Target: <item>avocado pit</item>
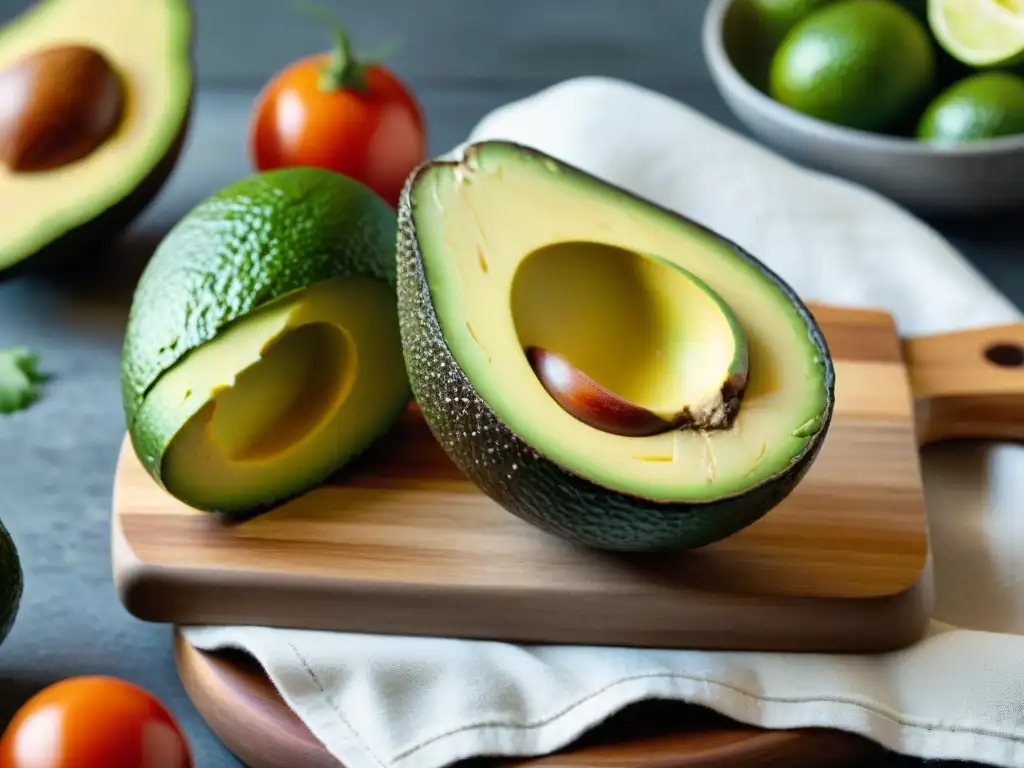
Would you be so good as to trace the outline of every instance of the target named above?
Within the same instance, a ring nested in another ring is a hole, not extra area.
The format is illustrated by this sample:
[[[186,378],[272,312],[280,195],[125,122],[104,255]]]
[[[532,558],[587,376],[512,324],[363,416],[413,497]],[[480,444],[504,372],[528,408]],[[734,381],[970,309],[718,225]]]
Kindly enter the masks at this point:
[[[647,409],[629,402],[609,391],[556,353],[533,346],[526,349],[527,357],[535,373],[547,392],[569,413],[582,422],[608,433],[634,437],[648,436],[668,431],[674,426]]]
[[[602,432],[629,437],[646,437],[677,429],[716,430],[732,426],[746,387],[749,363],[746,335],[728,306],[710,287],[694,275],[666,260],[599,243],[562,243],[541,249],[525,259],[513,284],[513,314],[529,365],[548,394],[572,417]]]
[[[123,117],[125,97],[123,82],[105,55],[90,46],[69,44],[42,49],[20,60],[0,73],[0,160],[14,173],[29,173],[47,171],[76,162],[91,154],[117,131]]]
[[[731,376],[723,385],[720,398],[716,397],[695,410],[686,405],[671,419],[665,419],[610,392],[558,354],[536,347],[529,347],[526,351],[527,359],[544,388],[561,407],[580,421],[608,433],[630,437],[646,437],[677,429],[722,429],[731,426],[739,407],[746,376]]]

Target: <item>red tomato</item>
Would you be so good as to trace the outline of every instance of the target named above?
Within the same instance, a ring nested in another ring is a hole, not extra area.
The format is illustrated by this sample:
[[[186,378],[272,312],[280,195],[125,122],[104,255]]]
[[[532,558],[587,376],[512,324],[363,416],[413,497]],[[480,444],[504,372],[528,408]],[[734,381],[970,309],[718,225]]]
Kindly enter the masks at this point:
[[[260,171],[289,166],[315,166],[339,172],[367,185],[395,207],[406,177],[425,157],[427,149],[423,114],[417,101],[400,79],[380,63],[364,64],[353,57],[345,32],[334,30],[338,40],[336,50],[304,57],[277,73],[264,88],[254,104],[250,126],[249,151],[253,165]]]
[[[71,678],[54,684],[35,695],[18,711],[0,740],[0,768],[159,768],[193,768],[193,760],[188,742],[171,714],[152,694],[130,683],[110,677],[90,676]]]

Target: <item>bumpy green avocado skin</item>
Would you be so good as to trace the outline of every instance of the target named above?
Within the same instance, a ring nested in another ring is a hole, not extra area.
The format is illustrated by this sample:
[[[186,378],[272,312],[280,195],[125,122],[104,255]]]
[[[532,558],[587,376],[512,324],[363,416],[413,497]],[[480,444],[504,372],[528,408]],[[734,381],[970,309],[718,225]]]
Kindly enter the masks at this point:
[[[619,493],[583,478],[546,458],[510,430],[481,398],[458,365],[445,340],[433,306],[412,214],[412,192],[417,176],[430,164],[424,164],[407,179],[398,209],[397,289],[400,329],[411,387],[431,432],[453,462],[481,491],[509,512],[546,532],[588,547],[619,552],[654,552],[697,548],[724,539],[753,523],[790,494],[815,461],[830,425],[834,404],[834,368],[825,339],[809,309],[780,278],[744,250],[731,244],[737,258],[752,262],[789,297],[798,309],[823,360],[827,402],[816,438],[809,441],[803,453],[788,467],[759,486],[737,496],[696,503],[665,503]],[[590,177],[586,172],[557,160],[563,171]],[[521,145],[517,151],[540,153]],[[662,208],[667,215],[684,217]],[[627,191],[620,190],[623,196],[635,197]]]
[[[341,175],[315,168],[289,168],[250,176],[228,186],[200,203],[162,240],[138,282],[129,317],[122,356],[122,394],[126,423],[130,429],[144,398],[160,376],[191,351],[215,338],[227,325],[266,304],[329,277],[368,276],[395,284],[394,248],[396,221],[394,211],[381,199],[359,183]],[[279,241],[278,232],[292,233],[289,242]]]
[[[23,574],[18,554],[13,541],[4,525],[0,521],[0,645],[6,639],[14,623],[20,605],[23,589]]]

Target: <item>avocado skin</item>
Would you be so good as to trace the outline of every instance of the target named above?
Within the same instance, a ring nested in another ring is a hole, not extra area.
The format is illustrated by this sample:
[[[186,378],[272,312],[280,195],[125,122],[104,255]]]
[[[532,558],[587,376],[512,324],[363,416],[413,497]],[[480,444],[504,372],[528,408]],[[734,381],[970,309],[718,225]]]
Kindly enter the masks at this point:
[[[310,168],[288,168],[244,177],[199,203],[161,241],[137,284],[128,321],[123,352],[122,385],[123,406],[129,431],[148,391],[161,375],[191,351],[216,337],[228,324],[275,300],[331,276],[366,275],[395,285],[395,261],[380,256],[394,252],[396,219],[393,210],[378,196],[356,181],[330,171]],[[291,204],[280,207],[275,199],[260,201],[254,194],[240,199],[235,192],[240,184],[248,187],[262,179],[274,179],[276,188],[290,188]],[[328,217],[329,226],[305,227],[304,217],[315,217],[318,201],[329,187],[333,197],[328,209],[335,209],[342,199],[352,213],[345,219]],[[298,237],[317,238],[301,246],[306,258],[294,259],[280,253],[289,246],[272,237],[256,245],[251,238],[260,232],[290,231]],[[140,452],[149,472],[159,457]],[[264,226],[255,228],[253,220],[262,216]],[[331,183],[308,184],[326,177]]]
[[[419,175],[434,164],[457,166],[457,161],[433,161],[422,164],[407,179],[398,207],[397,288],[400,329],[411,388],[432,434],[461,472],[492,500],[517,517],[555,536],[592,548],[620,552],[651,552],[693,549],[724,539],[755,522],[788,496],[807,473],[823,445],[834,411],[834,366],[823,333],[807,306],[781,278],[750,254],[711,230],[651,201],[642,201],[663,213],[711,235],[730,248],[737,258],[750,262],[795,305],[823,361],[827,397],[820,430],[790,466],[743,494],[696,503],[666,503],[620,493],[581,477],[541,455],[506,426],[479,395],[460,368],[446,342],[434,310],[412,215],[412,189]],[[563,171],[607,187],[609,182],[531,148],[502,141],[486,141],[555,162]],[[627,190],[616,189],[625,198],[642,200]]]
[[[0,520],[0,645],[6,639],[14,623],[20,604],[23,591],[23,573],[16,547],[5,526]]]
[[[5,268],[0,268],[0,284],[32,274],[52,274],[91,270],[91,264],[83,262],[82,256],[92,254],[102,249],[123,233],[149,206],[163,189],[177,165],[190,134],[195,96],[195,77],[190,76],[188,99],[177,136],[162,159],[134,190],[94,218],[68,231],[32,254]],[[187,56],[191,73],[195,73],[195,23],[189,0],[178,0],[186,12],[184,35],[188,40]]]

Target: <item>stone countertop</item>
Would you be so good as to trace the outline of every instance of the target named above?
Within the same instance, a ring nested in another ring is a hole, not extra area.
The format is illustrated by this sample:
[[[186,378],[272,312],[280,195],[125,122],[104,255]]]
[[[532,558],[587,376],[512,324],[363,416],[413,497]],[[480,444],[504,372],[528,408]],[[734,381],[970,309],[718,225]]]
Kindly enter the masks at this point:
[[[15,629],[0,650],[0,731],[27,697],[49,683],[70,676],[99,673],[127,678],[155,692],[181,720],[202,768],[240,765],[214,737],[190,704],[174,671],[168,627],[141,623],[128,615],[118,602],[111,583],[109,528],[112,474],[123,431],[119,384],[120,343],[132,284],[143,261],[164,231],[196,201],[249,171],[240,141],[254,88],[204,88],[198,96],[192,134],[178,169],[158,200],[109,254],[81,254],[101,265],[90,279],[64,286],[39,279],[24,279],[0,286],[0,347],[25,343],[38,351],[51,381],[44,386],[42,399],[28,410],[0,420],[0,515],[17,542],[26,574],[26,593]],[[530,79],[493,77],[459,82],[425,84],[417,89],[431,124],[431,152],[442,152],[459,142],[484,112],[571,74],[592,73],[585,68],[575,72],[533,73]],[[1008,222],[931,222],[1016,303],[1024,307],[1024,267],[1017,263],[1024,250],[1024,234]],[[738,127],[702,71],[654,85],[732,127]],[[690,24],[680,45],[699,46],[697,27]],[[629,76],[606,66],[601,72]]]

